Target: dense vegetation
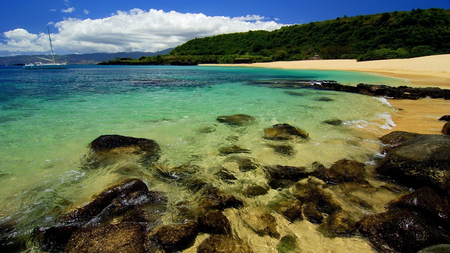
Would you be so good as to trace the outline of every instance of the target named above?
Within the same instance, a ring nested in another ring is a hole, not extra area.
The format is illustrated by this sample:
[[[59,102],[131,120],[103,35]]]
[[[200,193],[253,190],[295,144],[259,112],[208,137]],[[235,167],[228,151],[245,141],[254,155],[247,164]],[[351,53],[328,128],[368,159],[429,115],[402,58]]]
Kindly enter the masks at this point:
[[[450,53],[450,10],[432,8],[427,10],[416,9],[409,12],[404,11],[352,17],[343,17],[321,22],[312,22],[308,24],[287,26],[271,32],[265,31],[251,31],[243,33],[226,34],[202,38],[193,39],[175,48],[168,55],[152,57],[143,57],[139,59],[125,61],[117,59],[108,63],[113,64],[185,64],[208,63],[230,63],[309,59],[313,58],[332,59],[356,59],[360,61],[397,58],[408,58],[428,55]]]

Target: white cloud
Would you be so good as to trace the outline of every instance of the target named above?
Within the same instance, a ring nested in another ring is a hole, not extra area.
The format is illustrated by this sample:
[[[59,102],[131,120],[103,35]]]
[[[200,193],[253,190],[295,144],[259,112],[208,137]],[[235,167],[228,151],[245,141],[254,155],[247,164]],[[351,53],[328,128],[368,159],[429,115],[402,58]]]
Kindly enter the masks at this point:
[[[119,52],[142,51],[153,52],[177,46],[193,38],[209,36],[226,33],[241,32],[252,30],[273,30],[279,28],[283,25],[272,21],[261,21],[266,18],[256,15],[248,15],[244,17],[207,16],[200,13],[181,13],[173,11],[167,12],[152,9],[148,11],[134,9],[127,12],[119,11],[106,18],[98,19],[76,19],[72,18],[61,21],[55,24],[59,32],[51,35],[54,48],[59,51],[80,53],[103,52]],[[19,47],[8,47],[11,42],[17,39],[21,31],[26,38],[34,36],[21,28],[20,32],[16,30],[5,33],[7,44],[0,44],[0,51],[6,51],[18,53],[27,51],[21,51]],[[37,43],[41,35],[35,35],[34,39],[24,40],[30,43]],[[15,38],[6,36],[9,32],[14,32]]]
[[[0,51],[5,51],[13,53],[16,52],[44,52],[50,49],[50,48],[46,34],[41,33],[40,35],[32,34],[21,28],[17,28],[17,29],[3,33],[5,38],[7,39],[7,43],[5,44],[0,43]]]
[[[71,13],[75,11],[75,8],[74,7],[70,7],[66,9],[62,9],[61,12],[64,13]]]
[[[87,14],[85,15],[89,14],[89,10],[85,9],[83,10],[84,14]]]

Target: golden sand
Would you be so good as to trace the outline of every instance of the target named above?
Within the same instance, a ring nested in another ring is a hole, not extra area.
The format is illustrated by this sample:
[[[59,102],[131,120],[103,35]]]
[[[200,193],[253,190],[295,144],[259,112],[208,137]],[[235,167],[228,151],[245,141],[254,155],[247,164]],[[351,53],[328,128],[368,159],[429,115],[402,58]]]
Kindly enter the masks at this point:
[[[241,64],[238,66],[259,67],[290,69],[307,69],[330,70],[357,71],[375,73],[386,76],[400,78],[409,80],[416,87],[439,87],[445,89],[450,89],[450,54],[405,59],[398,59],[358,62],[355,60],[315,60],[299,61],[277,62],[246,64]],[[386,132],[397,131],[404,131],[428,134],[439,134],[445,122],[439,121],[440,117],[450,113],[450,100],[436,99],[422,99],[418,100],[389,100],[392,106],[396,109],[392,116],[394,122],[397,126]]]

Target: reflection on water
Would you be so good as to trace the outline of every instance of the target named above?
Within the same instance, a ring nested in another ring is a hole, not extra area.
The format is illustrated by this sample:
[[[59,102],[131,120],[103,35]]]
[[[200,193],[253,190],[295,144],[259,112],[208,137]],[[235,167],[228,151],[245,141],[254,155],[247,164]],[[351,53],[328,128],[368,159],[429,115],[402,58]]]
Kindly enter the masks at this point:
[[[227,208],[223,213],[230,221],[233,234],[247,242],[255,252],[288,252],[291,247],[300,252],[370,252],[371,248],[366,241],[356,236],[330,236],[318,225],[304,219],[291,222],[274,207],[277,203],[294,199],[299,186],[312,183],[329,194],[355,221],[367,214],[382,211],[385,203],[397,195],[371,176],[371,163],[376,157],[380,145],[375,135],[389,120],[390,107],[373,98],[361,95],[309,89],[275,89],[246,85],[247,81],[252,79],[299,78],[306,75],[313,78],[338,80],[342,75],[332,78],[334,72],[315,72],[311,73],[290,71],[230,68],[189,68],[167,67],[143,68],[91,68],[70,68],[65,72],[25,72],[16,69],[4,71],[0,89],[8,93],[8,98],[1,101],[0,120],[1,192],[0,217],[3,231],[13,231],[14,236],[27,238],[34,228],[53,226],[57,217],[91,200],[92,196],[126,178],[137,178],[143,180],[150,190],[165,192],[168,200],[167,208],[160,221],[168,224],[192,218],[200,208],[199,193],[206,187],[212,187],[243,200],[244,208]],[[326,167],[341,159],[348,159],[366,163],[370,187],[343,185],[330,186],[311,176],[292,183],[289,187],[273,188],[268,180],[267,167],[277,165],[303,167],[310,172],[314,170],[314,163],[319,162]],[[122,157],[94,169],[84,166],[91,141],[103,134],[117,134],[155,140],[161,146],[161,158],[153,164],[142,163],[132,155]],[[305,130],[309,135],[309,139],[271,140],[264,138],[264,129],[283,122]],[[254,122],[241,126],[228,125],[215,120],[219,115],[245,114],[254,117]],[[193,253],[206,235],[198,235],[194,246],[184,251]],[[359,82],[364,82],[365,75],[359,74],[347,74]],[[187,205],[188,213],[181,213],[179,205]],[[332,120],[338,120],[343,124],[326,124]],[[238,146],[230,152],[225,149]]]

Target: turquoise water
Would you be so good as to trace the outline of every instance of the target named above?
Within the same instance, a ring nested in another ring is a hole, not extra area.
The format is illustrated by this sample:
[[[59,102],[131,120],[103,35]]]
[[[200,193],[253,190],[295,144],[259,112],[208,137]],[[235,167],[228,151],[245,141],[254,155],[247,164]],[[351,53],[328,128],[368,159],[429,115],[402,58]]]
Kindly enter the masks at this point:
[[[233,164],[227,163],[226,157],[219,155],[218,148],[237,144],[252,151],[246,155],[265,165],[277,164],[299,166],[310,166],[315,160],[327,165],[343,158],[369,162],[377,152],[379,144],[374,133],[389,126],[389,114],[393,109],[378,99],[363,95],[311,89],[288,90],[249,85],[248,81],[266,79],[296,79],[335,80],[344,84],[370,83],[399,85],[404,84],[403,80],[394,79],[355,72],[267,69],[236,67],[208,67],[204,66],[186,67],[162,66],[141,67],[93,66],[72,66],[65,70],[27,70],[9,67],[0,68],[0,182],[2,186],[0,193],[0,223],[14,223],[20,233],[26,234],[36,226],[50,226],[57,215],[86,201],[92,196],[124,177],[137,177],[145,181],[150,188],[168,192],[169,201],[175,202],[189,198],[189,194],[153,179],[151,169],[129,162],[94,172],[82,169],[83,158],[88,152],[88,144],[100,135],[115,134],[153,139],[161,145],[162,155],[158,164],[168,167],[194,163],[204,169],[203,176],[215,183],[209,176],[219,164],[233,170]],[[279,123],[288,123],[309,132],[310,140],[291,143],[296,153],[289,156],[277,154],[271,147],[274,142],[263,139],[263,129]],[[255,124],[245,127],[230,127],[216,121],[218,115],[249,114],[256,119]],[[264,180],[263,174],[245,175],[240,185],[228,186],[227,191],[237,191],[248,184]],[[341,126],[330,126],[321,121],[338,118],[345,123]],[[295,96],[285,91],[296,91]]]

